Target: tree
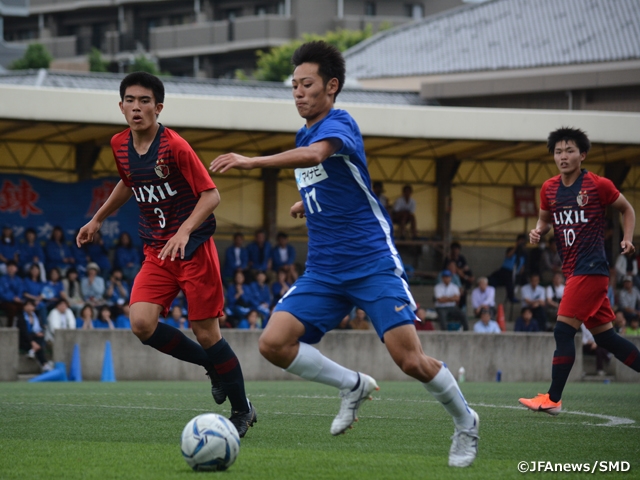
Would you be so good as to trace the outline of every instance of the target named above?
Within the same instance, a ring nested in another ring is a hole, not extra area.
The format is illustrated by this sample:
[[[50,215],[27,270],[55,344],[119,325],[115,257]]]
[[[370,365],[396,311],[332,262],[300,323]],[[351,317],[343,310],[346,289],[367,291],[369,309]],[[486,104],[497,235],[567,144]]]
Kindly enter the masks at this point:
[[[42,44],[37,43],[33,43],[28,45],[27,49],[23,57],[13,62],[9,68],[13,70],[21,70],[30,69],[49,68],[52,57],[51,55]]]
[[[108,62],[103,59],[102,54],[97,48],[93,47],[88,57],[89,64],[89,68],[91,72],[108,72]]]
[[[340,29],[328,32],[324,35],[310,34],[304,34],[302,40],[295,40],[286,44],[274,48],[267,52],[259,50],[257,53],[257,67],[252,77],[257,80],[283,82],[292,72],[291,57],[296,49],[302,44],[310,41],[323,40],[335,46],[341,51],[345,51],[360,42],[372,36],[372,26],[368,24],[364,30],[344,30]],[[243,79],[243,75],[237,73],[236,78]]]
[[[138,55],[140,56],[135,57],[133,62],[128,67],[129,72],[145,72],[149,73],[153,75],[160,75],[160,71],[157,65],[153,60],[148,58],[143,55]]]

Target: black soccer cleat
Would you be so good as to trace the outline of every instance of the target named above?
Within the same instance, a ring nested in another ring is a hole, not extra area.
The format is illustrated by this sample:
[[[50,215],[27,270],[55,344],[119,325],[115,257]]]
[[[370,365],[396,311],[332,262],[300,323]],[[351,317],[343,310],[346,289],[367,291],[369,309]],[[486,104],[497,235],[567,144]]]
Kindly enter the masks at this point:
[[[255,409],[250,401],[249,404],[250,409],[248,412],[244,412],[232,411],[232,416],[228,419],[233,423],[237,430],[240,438],[243,438],[247,432],[249,427],[253,427],[253,424],[257,422],[257,415]]]
[[[214,376],[207,372],[207,375],[211,382],[211,392],[214,400],[216,404],[221,405],[226,401],[227,395],[224,389],[221,384],[216,380],[214,380]]]

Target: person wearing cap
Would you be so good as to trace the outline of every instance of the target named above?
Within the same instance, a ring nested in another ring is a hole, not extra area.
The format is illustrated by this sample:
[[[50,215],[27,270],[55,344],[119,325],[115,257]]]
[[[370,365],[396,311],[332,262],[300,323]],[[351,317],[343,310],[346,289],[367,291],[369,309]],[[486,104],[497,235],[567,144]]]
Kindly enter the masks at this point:
[[[640,304],[640,292],[633,284],[633,278],[630,274],[623,277],[623,286],[618,295],[617,303],[619,308],[623,313],[628,323],[633,319],[638,317],[640,314],[638,307]]]
[[[479,333],[495,333],[500,334],[501,332],[500,328],[497,322],[491,318],[491,313],[489,309],[483,308],[480,313],[480,319],[474,325],[474,332]]]
[[[83,296],[87,303],[88,303],[94,307],[97,307],[105,304],[106,300],[104,299],[105,287],[104,279],[99,275],[100,271],[100,267],[94,262],[90,262],[87,266],[87,276],[81,280],[81,291]]]
[[[435,299],[435,308],[438,315],[438,320],[442,330],[447,330],[449,320],[459,321],[465,331],[469,329],[467,318],[457,305],[460,299],[460,288],[452,282],[452,272],[449,270],[443,270],[441,273],[441,281],[435,287],[434,293]]]

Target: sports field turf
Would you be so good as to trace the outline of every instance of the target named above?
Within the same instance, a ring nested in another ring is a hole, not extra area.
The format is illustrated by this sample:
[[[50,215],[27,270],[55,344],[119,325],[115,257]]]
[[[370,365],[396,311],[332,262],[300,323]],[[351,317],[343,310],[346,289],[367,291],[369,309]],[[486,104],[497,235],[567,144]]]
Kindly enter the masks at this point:
[[[28,383],[0,383],[0,479],[191,479],[205,477],[229,479],[435,479],[460,478],[483,479],[534,477],[579,479],[594,476],[581,473],[518,473],[518,462],[591,463],[598,461],[627,461],[632,468],[626,473],[605,473],[596,471],[595,476],[610,478],[640,478],[640,384],[570,383],[565,392],[565,412],[556,418],[520,408],[516,399],[546,390],[548,384],[464,383],[463,392],[481,417],[479,455],[473,467],[460,470],[447,467],[447,458],[453,426],[450,418],[417,382],[380,382],[381,390],[361,408],[359,423],[344,435],[332,438],[328,430],[340,403],[333,389],[305,381],[286,382],[249,382],[246,389],[258,412],[259,420],[242,441],[240,454],[235,464],[226,472],[197,473],[190,470],[180,455],[179,438],[184,425],[196,414],[212,411],[228,415],[229,404],[216,407],[208,393],[208,382]]]

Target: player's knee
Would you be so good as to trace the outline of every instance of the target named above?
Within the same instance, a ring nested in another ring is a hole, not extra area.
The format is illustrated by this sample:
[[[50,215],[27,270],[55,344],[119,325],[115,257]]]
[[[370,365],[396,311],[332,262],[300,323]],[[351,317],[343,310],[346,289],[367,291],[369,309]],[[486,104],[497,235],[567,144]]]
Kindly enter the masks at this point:
[[[418,355],[409,355],[407,354],[395,360],[397,364],[405,374],[414,378],[420,378],[422,375],[422,365],[420,359]]]
[[[153,334],[157,326],[157,322],[150,322],[146,319],[142,318],[137,318],[133,316],[130,319],[131,329],[134,334],[142,341],[149,339]]]
[[[263,332],[259,339],[259,351],[263,357],[271,362],[277,360],[280,356],[282,349],[283,345],[272,335],[267,334],[267,332]]]

